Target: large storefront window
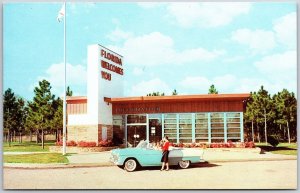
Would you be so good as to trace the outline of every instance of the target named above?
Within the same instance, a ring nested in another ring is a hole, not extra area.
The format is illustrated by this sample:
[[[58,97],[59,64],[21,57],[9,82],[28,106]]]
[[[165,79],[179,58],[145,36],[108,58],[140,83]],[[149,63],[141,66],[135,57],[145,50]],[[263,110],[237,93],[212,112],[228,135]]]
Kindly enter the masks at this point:
[[[208,130],[208,114],[206,113],[199,113],[195,115],[195,138],[196,142],[207,142],[209,141]]]
[[[183,143],[192,143],[192,114],[179,114],[179,141]]]
[[[127,115],[127,146],[130,147],[134,147],[142,140],[147,140],[147,115],[143,114],[141,115]]]
[[[185,143],[214,142],[225,142],[230,140],[234,142],[243,140],[242,136],[242,114],[239,112],[215,112],[211,113],[207,112],[205,113],[180,113],[160,114],[126,115],[127,119],[126,126],[124,126],[125,120],[125,116],[114,116],[114,137],[124,139],[124,132],[123,128],[127,127],[127,141],[129,146],[135,146],[142,139],[148,140],[151,142],[159,142],[162,138],[162,134],[169,137],[169,141],[175,143],[181,142]]]
[[[128,125],[127,128],[127,138],[128,146],[131,147],[136,147],[141,140],[146,140],[147,138],[146,125],[139,125],[131,126],[133,125]]]
[[[240,130],[240,113],[228,113],[226,114],[227,122],[227,140],[235,141],[239,141],[241,137],[240,134],[241,133]]]
[[[146,115],[127,115],[127,124],[131,124],[142,123],[146,123],[147,119]]]
[[[125,143],[125,115],[114,115],[113,118],[113,140],[112,140],[115,145],[119,145]]]
[[[224,142],[224,113],[211,113],[211,142]]]
[[[177,115],[175,114],[165,114],[164,117],[164,135],[169,137],[169,141],[175,143],[177,142]]]

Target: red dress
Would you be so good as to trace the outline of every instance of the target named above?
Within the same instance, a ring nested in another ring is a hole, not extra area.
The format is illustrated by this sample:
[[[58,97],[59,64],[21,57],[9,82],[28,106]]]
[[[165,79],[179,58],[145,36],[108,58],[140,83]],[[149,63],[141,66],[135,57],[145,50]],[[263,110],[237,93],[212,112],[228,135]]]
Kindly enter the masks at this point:
[[[165,142],[162,148],[163,152],[161,160],[161,162],[163,162],[167,163],[168,161],[169,149],[168,151],[170,144],[168,140],[167,142]]]

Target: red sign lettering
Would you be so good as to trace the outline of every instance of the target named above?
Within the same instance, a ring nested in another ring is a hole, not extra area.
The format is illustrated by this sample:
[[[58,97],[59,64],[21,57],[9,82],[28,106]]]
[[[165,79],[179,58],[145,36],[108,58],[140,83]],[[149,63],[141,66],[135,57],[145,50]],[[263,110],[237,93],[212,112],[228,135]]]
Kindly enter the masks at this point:
[[[101,71],[101,77],[106,80],[111,81],[111,74],[103,71]]]
[[[106,50],[101,49],[101,56],[109,60],[113,61],[113,62],[118,64],[122,66],[122,59],[112,54],[105,51]]]

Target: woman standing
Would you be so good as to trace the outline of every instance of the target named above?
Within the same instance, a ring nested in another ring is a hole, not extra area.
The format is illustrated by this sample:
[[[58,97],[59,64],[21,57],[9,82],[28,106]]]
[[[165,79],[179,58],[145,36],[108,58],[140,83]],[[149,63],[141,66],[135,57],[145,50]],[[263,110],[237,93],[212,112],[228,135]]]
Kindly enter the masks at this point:
[[[166,167],[166,171],[170,170],[169,169],[168,157],[169,153],[169,146],[170,144],[168,140],[168,136],[165,136],[163,140],[164,143],[163,144],[162,150],[163,152],[161,160],[162,164],[161,172],[162,170],[163,172],[165,165]]]

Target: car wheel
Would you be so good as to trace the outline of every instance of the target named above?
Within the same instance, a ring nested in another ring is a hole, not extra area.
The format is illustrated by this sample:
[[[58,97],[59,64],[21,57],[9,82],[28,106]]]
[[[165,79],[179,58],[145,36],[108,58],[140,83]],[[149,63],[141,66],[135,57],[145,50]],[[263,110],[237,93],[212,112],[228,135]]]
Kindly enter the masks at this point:
[[[131,172],[135,170],[136,170],[137,166],[137,164],[136,160],[132,159],[128,159],[125,163],[124,165],[124,169],[129,172]]]
[[[190,163],[190,161],[186,160],[188,161],[181,160],[179,163],[180,168],[185,169],[189,167]]]

